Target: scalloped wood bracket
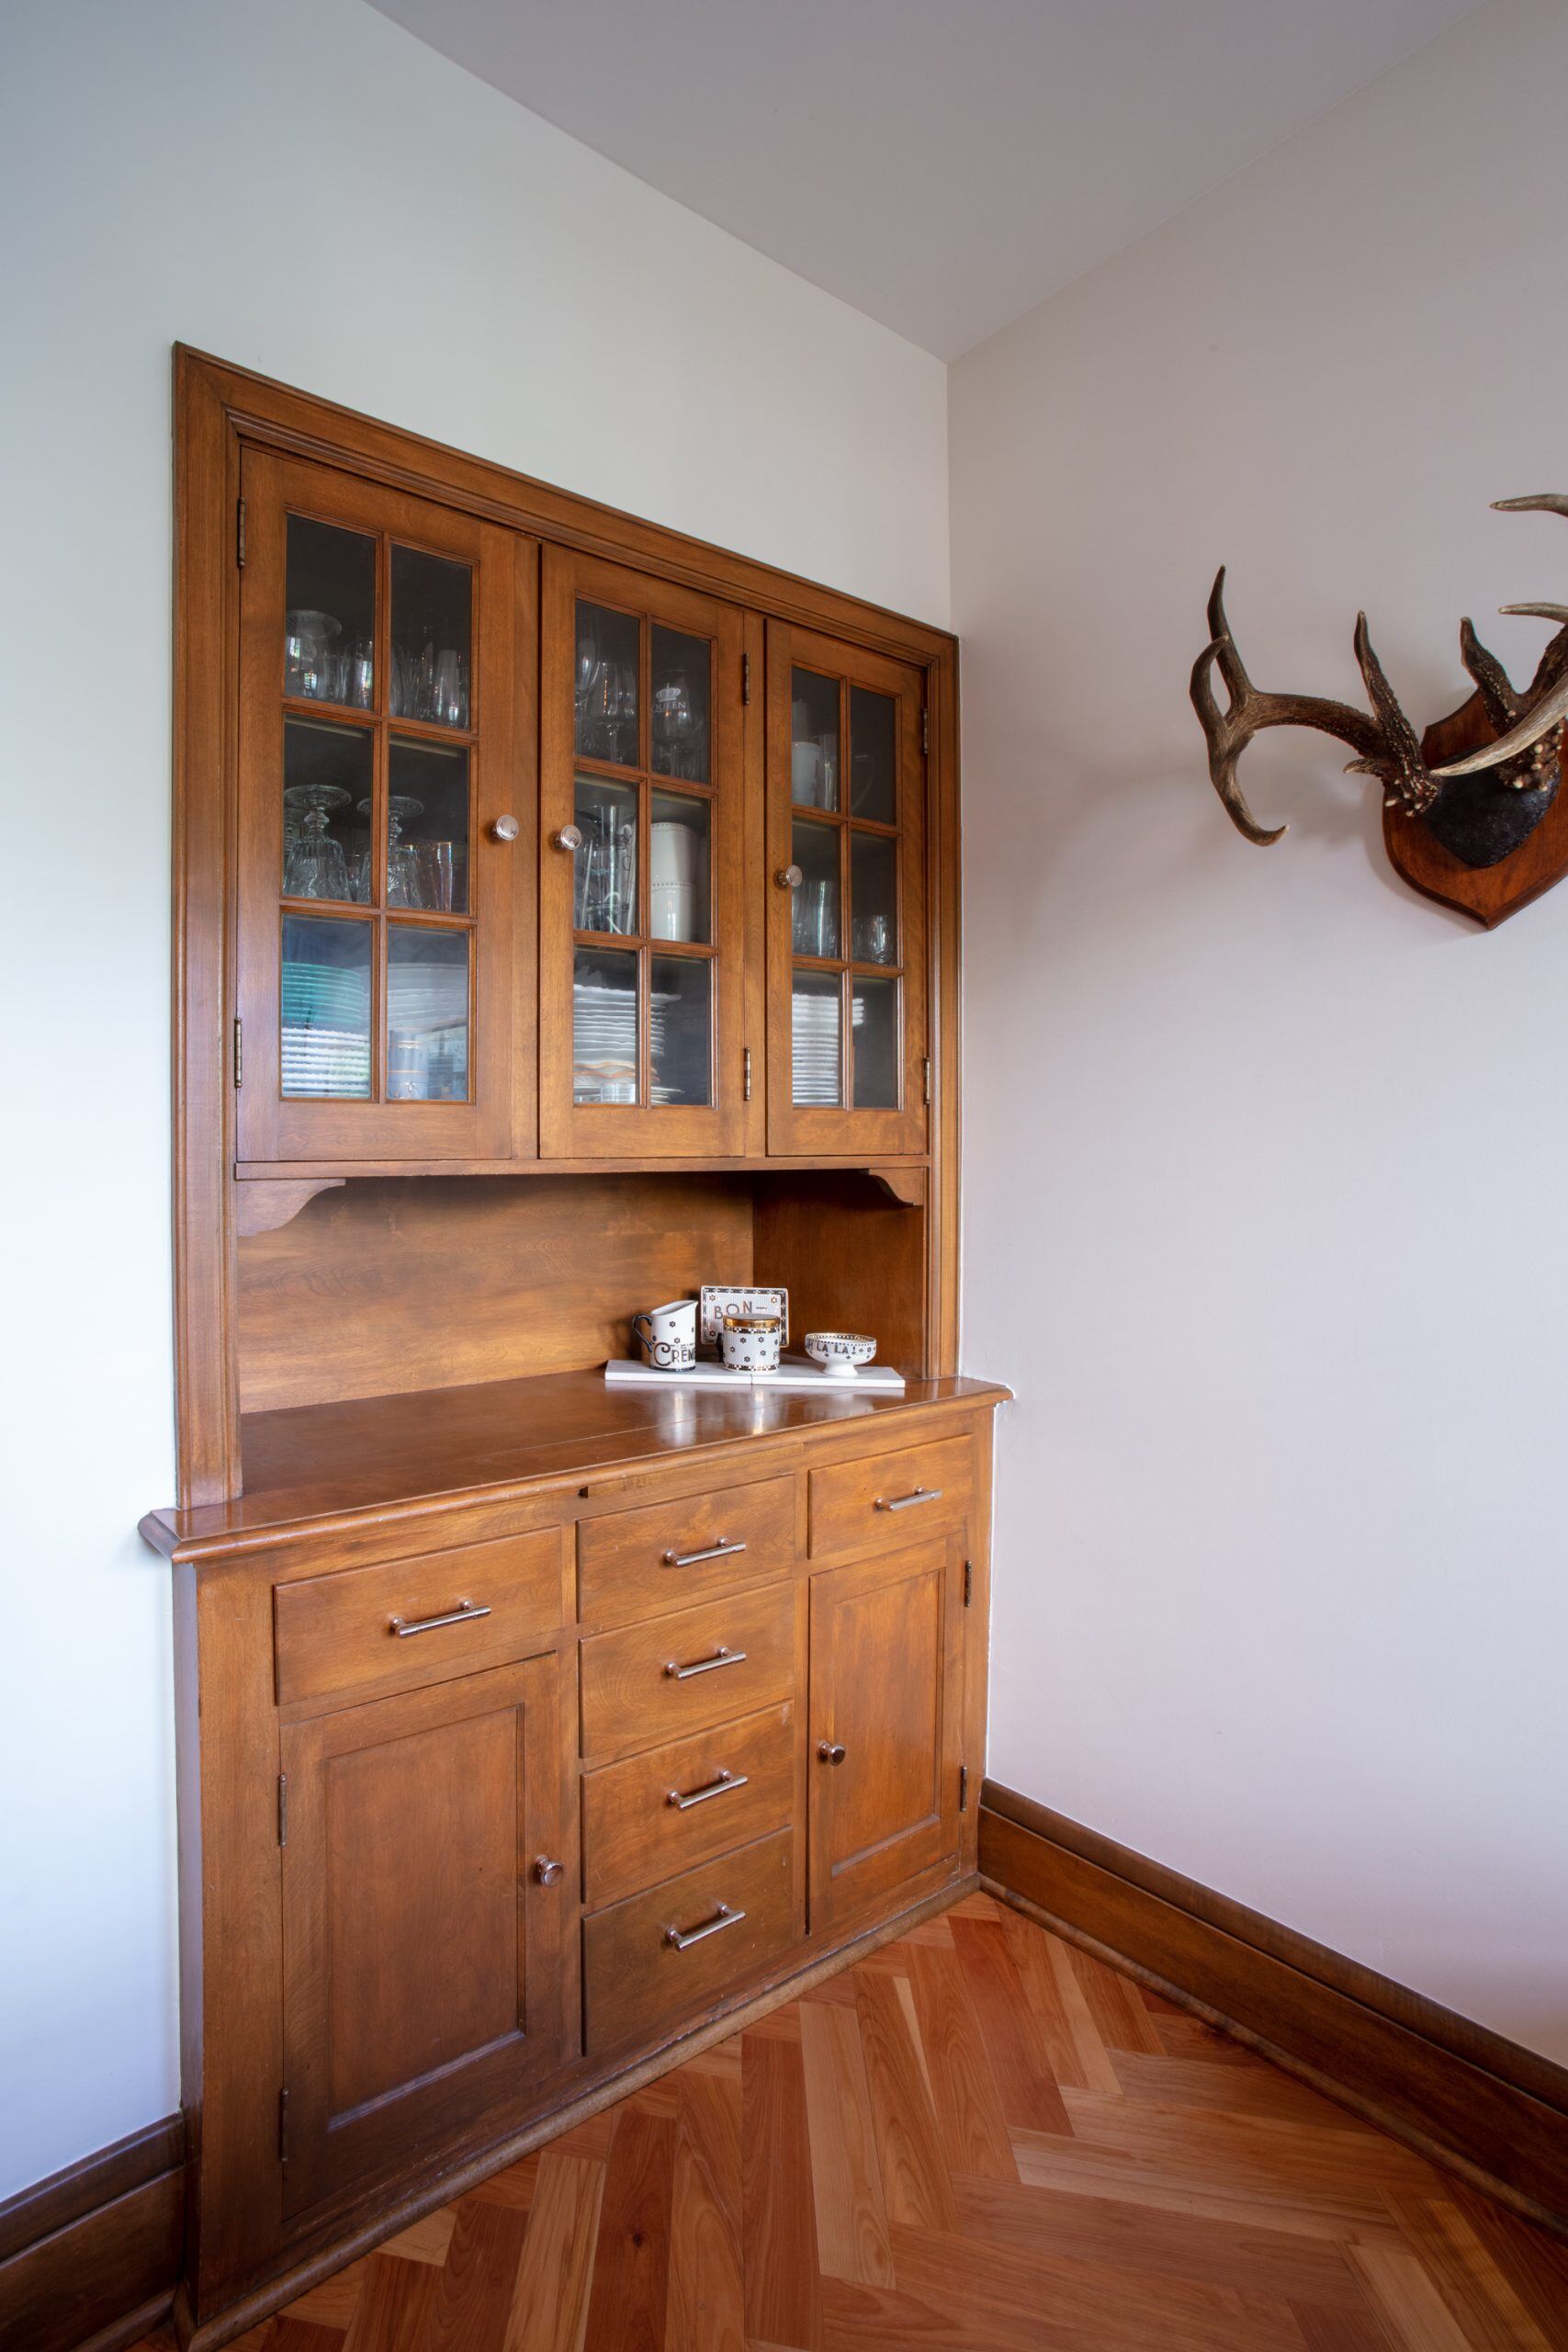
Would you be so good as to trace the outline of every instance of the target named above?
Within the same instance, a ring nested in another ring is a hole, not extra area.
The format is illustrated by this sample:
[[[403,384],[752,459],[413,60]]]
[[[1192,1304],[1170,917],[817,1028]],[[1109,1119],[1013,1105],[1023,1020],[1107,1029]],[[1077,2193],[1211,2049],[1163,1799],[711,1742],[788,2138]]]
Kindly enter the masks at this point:
[[[234,1230],[239,1238],[276,1230],[289,1222],[313,1197],[330,1189],[343,1188],[344,1178],[320,1178],[311,1180],[248,1180],[234,1183]]]
[[[1568,875],[1568,734],[1565,729],[1557,795],[1533,831],[1507,856],[1489,866],[1470,867],[1438,840],[1424,820],[1384,806],[1384,844],[1393,865],[1415,889],[1440,903],[1453,907],[1490,930]],[[1422,739],[1422,755],[1429,768],[1463,757],[1496,737],[1478,693],[1447,717],[1432,723]]]
[[[865,1172],[895,1202],[903,1206],[916,1207],[923,1205],[927,1197],[927,1170],[922,1167],[895,1166],[870,1167]]]

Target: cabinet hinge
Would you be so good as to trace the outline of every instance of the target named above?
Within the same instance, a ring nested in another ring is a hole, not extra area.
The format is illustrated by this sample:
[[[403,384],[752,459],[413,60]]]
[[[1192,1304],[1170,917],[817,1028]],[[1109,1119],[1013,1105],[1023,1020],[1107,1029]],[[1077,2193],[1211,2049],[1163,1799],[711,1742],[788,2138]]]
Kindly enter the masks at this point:
[[[236,530],[236,560],[238,568],[243,568],[246,560],[246,506],[244,499],[241,498],[237,503]]]
[[[920,716],[921,755],[928,757],[930,752],[930,715],[929,707],[922,706]]]
[[[969,1771],[967,1765],[962,1765],[960,1769],[959,1812],[964,1813],[967,1811],[968,1800]]]
[[[964,1564],[963,1605],[967,1609],[972,1605],[973,1590],[973,1567],[971,1560],[965,1559]]]
[[[931,1059],[929,1056],[924,1058],[923,1067],[923,1102],[929,1107],[931,1102],[932,1070]]]
[[[277,2155],[280,2165],[287,2165],[289,2160],[288,2126],[289,2090],[286,2087],[281,2087],[278,2098]]]
[[[742,654],[742,705],[749,705],[751,697],[751,658],[749,651]]]
[[[752,1098],[752,1055],[751,1050],[749,1046],[743,1049],[743,1101],[749,1103]]]
[[[243,1086],[243,1021],[237,1017],[233,1021],[232,1051],[233,1074],[232,1080],[235,1090]]]
[[[280,1774],[277,1781],[277,1841],[280,1848],[286,1847],[288,1842],[288,1775]]]

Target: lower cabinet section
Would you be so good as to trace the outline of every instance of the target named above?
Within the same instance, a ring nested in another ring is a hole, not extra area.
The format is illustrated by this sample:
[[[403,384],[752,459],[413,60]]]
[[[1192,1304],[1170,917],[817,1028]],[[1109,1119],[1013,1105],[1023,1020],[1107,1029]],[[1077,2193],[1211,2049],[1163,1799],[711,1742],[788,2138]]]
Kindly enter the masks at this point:
[[[829,1934],[886,1898],[899,1884],[958,1854],[961,1760],[961,1688],[964,1554],[959,1537],[918,1545],[890,1557],[824,1571],[812,1578],[810,1713],[810,1916],[813,1934]]]
[[[588,2053],[595,2058],[635,2040],[655,2040],[668,2028],[716,2003],[787,1957],[794,1934],[794,1831],[787,1828],[615,1905],[584,1923],[584,1973]]]
[[[295,1723],[281,1731],[287,1817],[282,1860],[285,2080],[279,2125],[285,2212],[308,2207],[360,2179],[391,2170],[412,2148],[518,2105],[559,2065],[564,2049],[563,1969],[571,1876],[563,1860],[562,1729],[570,1707],[570,1664],[552,1654]]]

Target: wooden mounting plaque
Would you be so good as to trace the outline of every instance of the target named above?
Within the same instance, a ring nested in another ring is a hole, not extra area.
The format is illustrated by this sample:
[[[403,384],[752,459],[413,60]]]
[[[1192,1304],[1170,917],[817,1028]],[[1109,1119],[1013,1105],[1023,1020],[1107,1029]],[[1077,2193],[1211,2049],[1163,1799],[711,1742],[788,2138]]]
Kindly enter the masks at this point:
[[[1384,844],[1393,865],[1413,888],[1437,901],[1453,907],[1491,930],[1568,874],[1568,732],[1565,729],[1561,785],[1556,798],[1529,836],[1507,857],[1488,867],[1469,867],[1436,839],[1422,820],[1385,807],[1383,816]],[[1433,768],[1465,755],[1495,737],[1478,693],[1427,729],[1422,741],[1423,758]]]

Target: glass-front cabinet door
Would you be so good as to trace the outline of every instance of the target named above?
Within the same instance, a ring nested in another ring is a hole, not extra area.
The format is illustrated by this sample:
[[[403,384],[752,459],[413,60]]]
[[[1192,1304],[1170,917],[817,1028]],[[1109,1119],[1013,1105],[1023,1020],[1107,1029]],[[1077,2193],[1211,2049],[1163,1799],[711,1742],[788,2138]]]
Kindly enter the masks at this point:
[[[533,544],[457,512],[310,464],[248,451],[243,463],[238,861],[238,1140],[243,1162],[412,1162],[496,1158],[532,1148],[532,1116],[514,1133],[513,1052],[515,896],[533,862],[533,767],[523,760],[518,701],[527,694],[518,613],[532,606]]]
[[[919,670],[782,623],[769,623],[767,639],[769,1151],[777,1154],[916,1153],[927,1149],[926,1022],[925,764],[921,744],[922,674]]]
[[[541,666],[540,1148],[547,1157],[601,1159],[733,1154],[743,1149],[750,1088],[743,1023],[746,807],[742,713],[743,616],[733,608],[680,587],[566,551],[547,548],[543,554]]]

